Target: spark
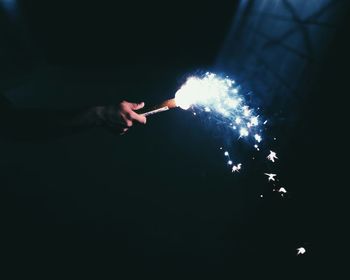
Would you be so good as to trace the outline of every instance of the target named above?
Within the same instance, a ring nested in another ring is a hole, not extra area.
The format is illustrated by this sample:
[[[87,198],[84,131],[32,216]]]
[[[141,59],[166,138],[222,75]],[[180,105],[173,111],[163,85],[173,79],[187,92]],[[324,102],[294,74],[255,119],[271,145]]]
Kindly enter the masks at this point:
[[[239,171],[241,168],[242,164],[240,163],[236,165],[233,165],[232,170],[232,172],[239,172]]]
[[[259,143],[261,142],[262,138],[259,134],[255,134],[254,136],[255,140]]]
[[[278,191],[280,193],[287,193],[286,189],[282,187],[280,187]]]
[[[278,190],[277,189],[273,189],[273,191],[277,191],[279,194],[280,192],[280,194],[283,198],[284,196],[287,192],[287,191],[284,187],[280,187]]]
[[[268,181],[275,181],[275,178],[273,177],[277,176],[277,174],[265,173],[264,174],[268,176]]]
[[[253,126],[257,126],[259,122],[258,121],[258,117],[256,116],[257,117],[252,117],[250,120],[251,125]]]
[[[265,120],[263,124],[265,125],[267,122],[267,120]]]
[[[248,106],[243,106],[243,114],[246,118],[247,117],[251,114],[251,109],[250,111]]]
[[[228,162],[228,165],[232,165],[233,163],[230,159]]]
[[[302,255],[306,253],[306,251],[304,247],[300,247],[296,249],[297,251],[297,255]]]
[[[228,151],[225,151],[224,154],[225,156],[229,156],[229,155]]]
[[[275,152],[274,152],[270,150],[270,153],[267,157],[267,159],[273,162],[275,162],[275,159],[279,159],[278,158]]]
[[[241,128],[240,131],[240,137],[245,137],[249,135],[249,133],[247,129],[245,128]]]
[[[239,102],[238,100],[234,99],[230,99],[227,101],[227,105],[233,108],[236,108],[238,106]]]

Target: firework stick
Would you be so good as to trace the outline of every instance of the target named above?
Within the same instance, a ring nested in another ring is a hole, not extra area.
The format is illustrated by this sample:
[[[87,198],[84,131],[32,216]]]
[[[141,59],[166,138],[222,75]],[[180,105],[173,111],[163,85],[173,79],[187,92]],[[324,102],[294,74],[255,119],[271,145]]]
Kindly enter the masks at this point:
[[[177,107],[176,103],[174,98],[165,101],[160,104],[157,105],[151,108],[147,108],[142,111],[141,113],[143,116],[147,116],[165,111],[166,111],[173,108]]]

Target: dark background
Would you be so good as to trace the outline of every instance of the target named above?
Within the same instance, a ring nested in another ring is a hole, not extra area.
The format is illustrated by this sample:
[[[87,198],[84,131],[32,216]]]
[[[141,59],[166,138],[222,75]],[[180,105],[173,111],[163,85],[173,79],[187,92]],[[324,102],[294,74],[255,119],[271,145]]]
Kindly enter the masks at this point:
[[[345,165],[339,161],[346,158],[346,96],[348,89],[349,44],[348,39],[348,1],[178,1],[132,1],[125,3],[110,1],[17,1],[17,6],[1,5],[1,90],[17,107],[67,108],[116,103],[122,99],[145,102],[152,105],[171,97],[189,74],[199,71],[213,70],[231,75],[251,93],[251,99],[262,107],[264,115],[269,121],[269,135],[279,141],[270,141],[266,147],[276,150],[280,159],[274,167],[289,195],[283,198],[273,192],[262,174],[268,167],[265,161],[247,162],[247,168],[238,174],[231,173],[219,148],[224,140],[212,133],[210,125],[179,109],[149,117],[147,126],[134,128],[122,138],[100,128],[42,143],[4,142],[0,146],[1,226],[1,264],[15,279],[18,274],[42,276],[46,279],[91,276],[100,279],[114,277],[137,279],[141,277],[181,278],[252,279],[263,277],[287,279],[312,279],[329,273],[333,276],[341,271],[343,250],[341,216],[346,210],[340,198],[345,194]],[[237,143],[232,152],[240,159],[249,160],[243,143]],[[296,256],[296,247],[306,247],[306,255]]]

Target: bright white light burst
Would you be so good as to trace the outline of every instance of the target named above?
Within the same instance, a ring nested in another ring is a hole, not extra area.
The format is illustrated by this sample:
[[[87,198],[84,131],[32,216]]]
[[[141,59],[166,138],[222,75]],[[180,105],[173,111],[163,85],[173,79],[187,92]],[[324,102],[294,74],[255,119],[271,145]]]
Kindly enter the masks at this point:
[[[236,83],[227,77],[223,78],[213,73],[208,72],[201,77],[195,76],[189,77],[187,80],[175,94],[175,101],[177,105],[183,109],[188,109],[192,107],[198,108],[220,119],[223,123],[227,123],[234,133],[239,132],[239,138],[246,138],[250,135],[255,143],[261,141],[259,122],[258,117],[254,113],[254,109],[245,104],[243,96],[239,93],[239,89],[232,86]]]

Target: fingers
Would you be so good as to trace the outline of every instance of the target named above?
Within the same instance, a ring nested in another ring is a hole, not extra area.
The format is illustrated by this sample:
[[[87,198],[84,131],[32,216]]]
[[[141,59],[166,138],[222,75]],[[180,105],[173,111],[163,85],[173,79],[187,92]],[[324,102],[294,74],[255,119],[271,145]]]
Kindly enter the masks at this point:
[[[146,124],[146,117],[142,115],[136,113],[132,111],[131,111],[129,115],[131,121],[136,121],[143,124]]]
[[[120,103],[119,112],[120,120],[120,124],[122,127],[121,135],[125,134],[129,128],[133,126],[134,122],[137,122],[142,124],[146,124],[146,117],[140,114],[138,114],[133,110],[138,110],[144,107],[144,102],[138,103],[132,103],[125,101],[124,101]]]
[[[144,105],[144,102],[139,102],[141,103],[130,103],[130,108],[133,110],[138,110],[144,107],[145,103]]]

